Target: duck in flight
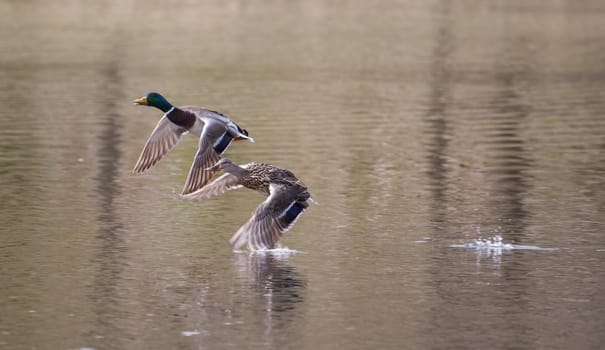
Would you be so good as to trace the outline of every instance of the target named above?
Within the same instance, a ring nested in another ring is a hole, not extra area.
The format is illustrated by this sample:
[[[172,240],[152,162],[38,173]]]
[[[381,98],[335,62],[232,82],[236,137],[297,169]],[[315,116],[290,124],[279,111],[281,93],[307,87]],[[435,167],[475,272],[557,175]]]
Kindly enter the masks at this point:
[[[199,145],[183,189],[182,194],[191,193],[203,187],[210,179],[217,170],[211,170],[212,166],[219,161],[221,156],[233,141],[246,140],[254,142],[253,138],[248,136],[248,132],[240,127],[226,116],[220,113],[200,107],[192,106],[175,107],[157,92],[150,92],[145,96],[135,100],[134,104],[155,107],[163,111],[164,115],[159,121],[148,139],[134,168],[134,173],[142,173],[156,163],[177,144],[183,134],[188,132],[199,137]]]
[[[269,164],[252,162],[241,166],[228,159],[222,159],[209,169],[213,171],[223,170],[224,174],[201,189],[183,196],[186,199],[203,199],[218,195],[230,190],[245,187],[259,192],[268,197],[254,210],[251,217],[232,237],[229,242],[235,250],[247,243],[248,249],[253,250],[272,249],[284,233],[292,227],[300,216],[308,208],[308,202],[316,203],[311,197],[305,185],[289,170],[279,168]]]

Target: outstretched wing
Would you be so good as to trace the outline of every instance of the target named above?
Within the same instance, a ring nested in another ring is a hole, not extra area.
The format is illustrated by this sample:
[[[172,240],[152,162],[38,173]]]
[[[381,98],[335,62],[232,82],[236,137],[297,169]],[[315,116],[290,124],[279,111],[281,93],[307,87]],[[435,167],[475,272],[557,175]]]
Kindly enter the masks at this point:
[[[204,128],[200,136],[198,149],[195,156],[183,189],[182,194],[185,195],[193,192],[205,186],[216,171],[206,170],[220,160],[220,156],[214,148],[213,142],[215,142],[220,135],[224,134],[225,130],[225,126],[217,122],[210,121],[206,121]]]
[[[235,189],[242,187],[241,183],[237,177],[229,173],[225,173],[207,185],[191,193],[182,196],[180,197],[188,200],[205,199],[218,195],[230,190]]]
[[[237,250],[247,242],[249,250],[272,249],[281,237],[283,233],[290,229],[307,207],[307,203],[297,201],[298,193],[285,186],[270,184],[270,194],[265,201],[260,204],[252,214],[252,216],[233,236],[230,240],[230,244]]]
[[[156,163],[177,144],[183,134],[188,130],[173,123],[164,115],[159,121],[149,137],[133,170],[135,173],[142,173]]]

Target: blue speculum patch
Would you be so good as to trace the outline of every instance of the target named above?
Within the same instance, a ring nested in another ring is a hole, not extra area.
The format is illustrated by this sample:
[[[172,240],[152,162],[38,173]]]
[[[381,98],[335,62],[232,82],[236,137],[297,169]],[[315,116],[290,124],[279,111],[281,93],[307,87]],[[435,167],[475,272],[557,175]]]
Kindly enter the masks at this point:
[[[290,224],[303,212],[304,208],[298,203],[294,203],[294,204],[290,206],[290,207],[283,215],[283,217],[288,225]]]
[[[215,151],[220,155],[224,152],[231,142],[233,138],[226,133],[225,133],[214,147]]]

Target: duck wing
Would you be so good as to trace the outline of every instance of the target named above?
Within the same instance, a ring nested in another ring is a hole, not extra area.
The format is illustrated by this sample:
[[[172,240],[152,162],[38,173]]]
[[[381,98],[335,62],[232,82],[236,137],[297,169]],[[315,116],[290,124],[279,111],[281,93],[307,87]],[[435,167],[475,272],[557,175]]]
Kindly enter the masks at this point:
[[[198,149],[195,156],[187,178],[182,193],[184,195],[191,193],[205,186],[213,175],[218,171],[206,170],[220,160],[220,155],[214,148],[216,142],[223,137],[226,133],[225,125],[219,121],[208,119],[204,119],[204,127],[200,136]]]
[[[133,170],[136,173],[142,173],[156,163],[177,144],[183,134],[188,130],[173,123],[164,115],[159,121],[148,139]]]
[[[180,197],[189,200],[202,199],[207,199],[233,189],[236,189],[242,187],[241,183],[237,177],[229,173],[225,173],[207,185],[191,193],[186,194]]]
[[[229,242],[233,247],[233,249],[238,249],[242,246],[247,243],[250,250],[270,249],[274,247],[284,233],[290,229],[308,206],[306,202],[299,201],[299,189],[293,187],[276,184],[271,184],[269,187],[270,194],[265,201],[260,204],[252,214],[251,218],[233,235]]]

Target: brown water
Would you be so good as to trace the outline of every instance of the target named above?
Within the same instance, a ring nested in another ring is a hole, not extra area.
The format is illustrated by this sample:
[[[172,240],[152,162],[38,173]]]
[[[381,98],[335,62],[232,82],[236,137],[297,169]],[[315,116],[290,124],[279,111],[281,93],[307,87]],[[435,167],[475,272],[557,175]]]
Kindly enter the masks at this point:
[[[217,349],[221,348],[318,349],[403,349],[434,348],[597,349],[605,343],[605,6],[599,1],[404,2],[326,1],[110,1],[0,1],[0,349]],[[307,185],[320,206],[312,206],[281,242],[290,249],[264,254],[233,253],[226,242],[263,198],[244,188],[204,202],[183,202],[176,197],[184,182],[197,142],[190,136],[143,177],[130,173],[145,140],[161,114],[158,110],[134,106],[131,101],[155,89],[174,103],[210,106],[232,117],[258,141],[232,145],[227,155],[238,162],[263,161],[293,170]]]

